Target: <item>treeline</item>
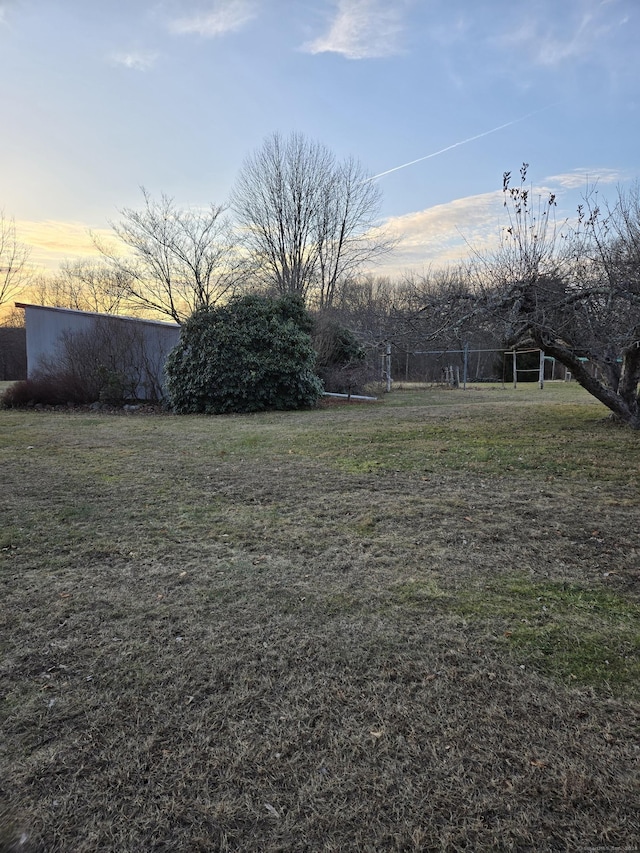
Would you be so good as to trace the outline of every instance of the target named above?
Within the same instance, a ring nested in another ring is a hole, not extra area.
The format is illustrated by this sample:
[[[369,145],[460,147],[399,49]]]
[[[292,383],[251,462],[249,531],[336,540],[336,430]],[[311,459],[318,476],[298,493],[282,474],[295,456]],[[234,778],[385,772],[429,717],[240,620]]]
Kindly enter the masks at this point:
[[[556,198],[535,196],[527,183],[527,163],[514,184],[510,172],[504,174],[505,225],[499,246],[492,252],[476,253],[460,267],[390,280],[362,273],[393,247],[393,241],[378,225],[381,197],[378,186],[355,160],[338,161],[328,149],[295,133],[286,139],[275,133],[244,162],[227,207],[213,205],[203,210],[183,209],[166,195],[154,200],[144,189],[141,209],[121,209],[111,244],[96,243],[101,260],[66,263],[57,274],[33,284],[32,293],[41,303],[89,310],[163,317],[182,323],[196,311],[210,308],[244,292],[299,297],[314,317],[316,352],[331,352],[350,334],[369,354],[369,370],[374,370],[382,345],[391,342],[397,373],[415,378],[416,353],[444,350],[452,354],[470,344],[477,350],[529,346],[539,348],[570,370],[574,378],[624,422],[640,429],[640,191],[637,184],[607,203],[591,190],[573,219],[558,223],[555,218]]]

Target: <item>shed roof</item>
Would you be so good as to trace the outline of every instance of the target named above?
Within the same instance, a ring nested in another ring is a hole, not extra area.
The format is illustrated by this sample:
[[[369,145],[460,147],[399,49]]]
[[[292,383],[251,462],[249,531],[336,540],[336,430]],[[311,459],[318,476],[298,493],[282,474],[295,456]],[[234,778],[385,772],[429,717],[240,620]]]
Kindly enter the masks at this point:
[[[73,309],[38,305],[19,302],[15,302],[15,307],[25,309],[30,308],[68,314],[78,316],[92,316],[98,318],[106,318],[122,320],[122,321],[139,323],[167,328],[180,328],[179,324],[168,322],[127,316],[123,315],[111,314]]]

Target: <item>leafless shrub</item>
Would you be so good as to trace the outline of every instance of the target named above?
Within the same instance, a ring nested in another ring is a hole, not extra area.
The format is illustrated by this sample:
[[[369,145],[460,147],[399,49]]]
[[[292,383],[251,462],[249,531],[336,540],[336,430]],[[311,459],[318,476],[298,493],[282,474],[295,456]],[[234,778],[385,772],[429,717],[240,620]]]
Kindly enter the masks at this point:
[[[11,385],[4,393],[1,398],[2,408],[24,408],[36,405],[47,406],[54,406],[70,404],[79,405],[92,401],[88,397],[85,389],[77,378],[68,374],[59,373],[43,377],[22,380]]]
[[[313,333],[313,344],[317,354],[316,369],[327,391],[343,393],[361,393],[368,382],[372,381],[374,377],[372,364],[368,361],[366,351],[352,331],[331,315],[325,313],[318,316],[315,321]]]
[[[5,393],[2,404],[6,407],[19,407],[30,405],[88,404],[97,401],[114,404],[141,399],[157,401],[163,396],[160,381],[162,365],[157,363],[161,356],[161,350],[150,345],[143,329],[135,324],[121,318],[112,317],[96,319],[88,331],[65,331],[59,339],[56,351],[50,358],[43,359],[29,379],[13,386]]]

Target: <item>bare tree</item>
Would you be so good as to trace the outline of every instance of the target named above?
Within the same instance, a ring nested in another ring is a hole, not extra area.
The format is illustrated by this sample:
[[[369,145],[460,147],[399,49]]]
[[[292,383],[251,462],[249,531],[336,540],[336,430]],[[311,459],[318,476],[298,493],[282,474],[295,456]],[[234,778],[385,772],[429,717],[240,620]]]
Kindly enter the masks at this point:
[[[27,284],[27,270],[26,266],[29,256],[29,249],[19,242],[16,235],[15,223],[14,219],[7,219],[2,211],[0,211],[0,305],[9,301],[20,293]]]
[[[370,347],[378,344],[392,337],[396,329],[395,320],[396,284],[387,277],[382,277],[366,274],[354,278],[350,278],[343,282],[333,304],[333,309],[344,324],[357,334],[358,338]]]
[[[339,163],[327,147],[295,133],[284,139],[277,133],[267,138],[259,149],[245,160],[233,191],[231,205],[244,232],[244,242],[267,280],[279,294],[296,293],[324,308],[333,304],[340,281],[353,274],[363,265],[391,248],[392,242],[378,229],[374,228],[381,201],[381,191],[354,159]]]
[[[395,242],[376,224],[381,202],[381,191],[356,159],[350,158],[334,166],[333,177],[324,190],[317,216],[318,224],[318,307],[322,309],[333,304],[340,284],[356,274],[367,263],[392,249]]]
[[[232,291],[240,280],[242,272],[221,206],[211,205],[205,210],[186,210],[177,207],[171,198],[163,194],[159,201],[154,201],[143,187],[144,207],[140,210],[125,208],[120,211],[121,221],[111,225],[124,251],[120,252],[96,240],[96,245],[120,279],[120,293],[124,303],[153,313],[168,316],[179,324],[199,308],[210,306]]]
[[[31,284],[30,291],[37,304],[92,312],[117,314],[134,307],[126,304],[128,277],[126,273],[105,263],[85,260],[64,261],[57,273],[38,276]]]
[[[318,265],[319,239],[316,218],[322,203],[322,191],[332,180],[333,158],[329,150],[323,146],[309,141],[299,134],[293,134],[286,141],[277,133],[264,140],[263,146],[245,160],[233,191],[231,203],[240,224],[245,230],[245,243],[255,257],[258,265],[280,294],[295,293],[305,297]]]
[[[640,190],[637,185],[627,193],[619,190],[616,205],[600,207],[596,192],[588,192],[578,212],[577,223],[558,230],[553,221],[554,195],[535,204],[526,185],[527,164],[522,167],[519,186],[510,187],[510,172],[504,175],[505,202],[510,218],[501,249],[493,257],[483,259],[478,268],[477,282],[484,310],[502,323],[507,343],[515,345],[528,340],[566,366],[579,383],[613,412],[615,416],[635,429],[640,429],[640,399],[638,393],[640,378]]]

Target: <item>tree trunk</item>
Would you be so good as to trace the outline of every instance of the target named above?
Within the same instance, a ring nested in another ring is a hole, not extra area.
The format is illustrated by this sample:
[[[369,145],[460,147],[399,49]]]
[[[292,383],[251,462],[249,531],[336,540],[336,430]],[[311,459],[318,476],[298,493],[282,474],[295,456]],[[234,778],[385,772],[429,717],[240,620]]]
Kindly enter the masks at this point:
[[[550,340],[536,330],[531,330],[531,335],[536,345],[555,358],[571,371],[573,378],[593,396],[601,402],[622,422],[634,429],[640,429],[640,403],[637,390],[640,379],[640,350],[635,345],[623,352],[623,361],[620,381],[616,390],[611,389],[589,373],[583,362],[570,350],[559,342]]]

